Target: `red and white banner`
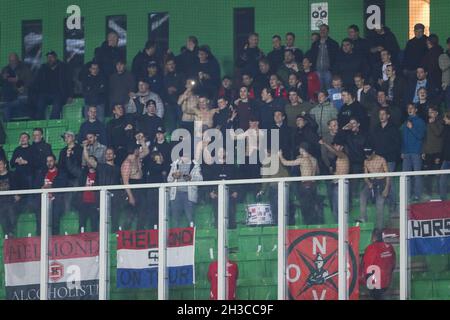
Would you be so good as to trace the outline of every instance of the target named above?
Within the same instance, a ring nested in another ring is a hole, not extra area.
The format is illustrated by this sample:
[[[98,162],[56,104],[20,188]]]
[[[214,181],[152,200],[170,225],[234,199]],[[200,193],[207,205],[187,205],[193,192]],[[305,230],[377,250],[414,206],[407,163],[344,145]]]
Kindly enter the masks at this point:
[[[288,230],[287,271],[287,275],[289,299],[294,300],[338,300],[338,229],[310,229],[308,230]],[[349,244],[348,248],[347,281],[350,299],[357,300],[359,295],[358,281],[359,247],[360,231],[359,227],[353,227],[348,229],[348,238]]]
[[[99,233],[84,233],[70,236],[54,236],[49,239],[49,278],[48,299],[52,300],[79,299],[98,299],[98,284],[99,266],[98,262],[99,244]],[[5,276],[6,298],[12,300],[37,300],[40,296],[39,288],[40,278],[40,237],[7,239],[4,244],[3,253],[5,268]]]

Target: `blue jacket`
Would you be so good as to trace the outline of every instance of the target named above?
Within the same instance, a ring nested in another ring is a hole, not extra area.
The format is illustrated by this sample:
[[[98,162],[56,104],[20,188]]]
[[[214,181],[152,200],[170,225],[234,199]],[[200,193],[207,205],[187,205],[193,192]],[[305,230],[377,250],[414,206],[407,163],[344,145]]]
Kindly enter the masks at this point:
[[[424,121],[420,117],[416,116],[409,116],[406,122],[402,126],[402,154],[421,154],[422,150],[422,146],[426,131],[426,125]],[[407,128],[407,121],[412,121],[413,125],[412,129]]]

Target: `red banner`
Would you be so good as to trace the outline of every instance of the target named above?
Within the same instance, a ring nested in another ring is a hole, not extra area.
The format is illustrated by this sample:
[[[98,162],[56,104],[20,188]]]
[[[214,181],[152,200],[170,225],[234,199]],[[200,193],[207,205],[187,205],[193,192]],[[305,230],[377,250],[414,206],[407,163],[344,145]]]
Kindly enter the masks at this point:
[[[288,230],[288,242],[287,275],[289,294],[289,299],[294,300],[338,300],[338,229],[309,229],[307,230]],[[349,291],[349,296],[351,300],[357,300],[359,296],[358,278],[360,227],[353,227],[348,229],[349,233],[348,239],[349,243],[348,250],[347,266],[348,274],[347,283]]]

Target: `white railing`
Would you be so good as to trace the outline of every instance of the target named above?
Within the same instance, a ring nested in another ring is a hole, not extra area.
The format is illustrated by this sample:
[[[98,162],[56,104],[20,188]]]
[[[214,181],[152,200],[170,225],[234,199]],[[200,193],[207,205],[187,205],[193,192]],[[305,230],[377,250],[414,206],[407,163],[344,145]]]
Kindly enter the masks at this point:
[[[104,186],[8,191],[0,192],[0,204],[2,196],[40,194],[41,204],[41,250],[40,273],[40,300],[46,300],[48,288],[48,254],[49,232],[51,226],[50,215],[51,203],[47,194],[71,192],[100,191],[99,258],[99,299],[106,301],[109,297],[109,225],[110,191],[129,189],[142,189],[159,188],[159,236],[158,251],[159,255],[158,266],[158,299],[163,300],[168,298],[168,284],[167,263],[168,201],[168,191],[170,187],[191,186],[218,186],[218,299],[226,299],[227,226],[228,214],[228,186],[268,183],[277,183],[278,194],[278,299],[285,300],[287,296],[286,273],[286,246],[288,183],[308,181],[324,181],[337,180],[339,205],[338,216],[338,257],[339,300],[348,300],[347,279],[346,275],[347,257],[346,251],[348,244],[347,238],[348,216],[348,180],[357,179],[387,177],[399,177],[399,198],[400,220],[399,238],[400,242],[400,299],[404,300],[408,298],[408,259],[407,236],[408,178],[416,176],[443,175],[450,175],[450,170],[433,171],[401,172],[377,174],[358,174],[350,175],[256,179],[250,180],[232,180],[191,182],[175,183]]]

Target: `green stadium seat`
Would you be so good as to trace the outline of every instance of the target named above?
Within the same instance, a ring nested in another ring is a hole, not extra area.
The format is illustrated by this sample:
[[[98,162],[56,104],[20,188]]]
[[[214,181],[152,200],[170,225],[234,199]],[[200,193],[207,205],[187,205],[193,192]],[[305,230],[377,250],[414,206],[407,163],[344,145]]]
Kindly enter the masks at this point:
[[[426,256],[427,267],[429,271],[431,271],[435,273],[437,273],[449,270],[449,266],[448,255],[428,255],[430,256]]]
[[[249,300],[249,291],[248,287],[240,286],[238,284],[236,292],[236,298],[240,300]]]
[[[18,144],[19,138],[21,133],[26,132],[30,135],[30,131],[29,130],[25,128],[20,128],[22,129],[8,129],[6,133],[7,137],[6,138],[6,143],[9,144],[17,146]]]
[[[82,108],[83,110],[84,103],[83,99],[74,99],[73,103],[69,105],[65,105],[63,108],[63,119],[82,119]]]
[[[67,126],[67,120],[65,119],[58,119],[54,120],[48,120],[47,127],[50,128],[57,127],[61,127],[66,128]]]
[[[26,124],[27,129],[29,129],[31,130],[35,128],[43,128],[43,129],[47,128],[48,124],[48,121],[46,120],[38,120],[36,121],[27,121]]]
[[[79,231],[79,218],[78,213],[72,211],[67,213],[62,216],[60,223],[60,233],[63,234],[66,232],[69,234],[77,234]]]
[[[68,119],[67,128],[68,130],[73,132],[76,134],[79,132],[81,125],[82,124],[84,120],[82,119]]]
[[[418,280],[416,281],[412,281],[411,284],[411,298],[420,300],[431,299],[433,298],[433,281],[425,280]]]
[[[17,121],[13,122],[8,122],[6,125],[6,129],[9,130],[17,129],[18,130],[22,130],[26,129],[27,125],[26,122],[22,121]]]
[[[433,294],[435,299],[449,300],[450,298],[450,279],[446,279],[448,280],[435,280],[433,283]]]

